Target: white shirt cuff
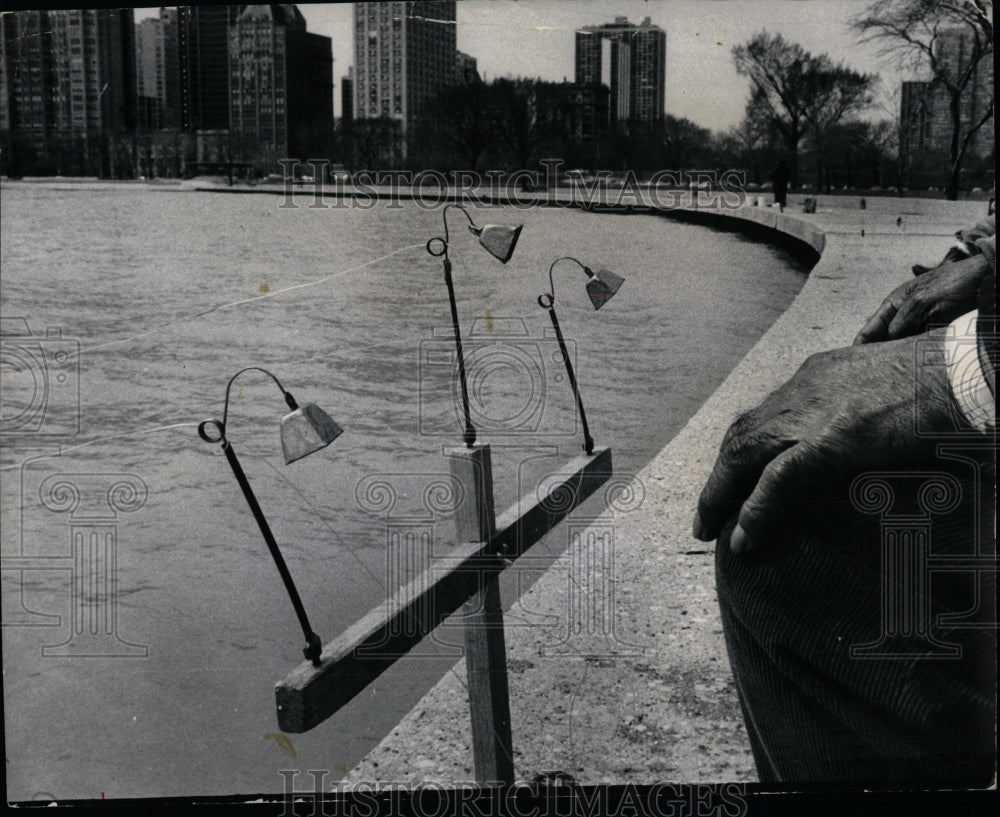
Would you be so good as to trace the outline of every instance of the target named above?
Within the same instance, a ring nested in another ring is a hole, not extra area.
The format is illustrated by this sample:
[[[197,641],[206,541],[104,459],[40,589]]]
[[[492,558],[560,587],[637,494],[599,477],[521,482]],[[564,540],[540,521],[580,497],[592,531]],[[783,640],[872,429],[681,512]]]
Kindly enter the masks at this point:
[[[986,381],[978,356],[976,326],[979,311],[974,311],[958,317],[951,324],[945,338],[945,355],[952,394],[967,423],[985,433],[995,428],[995,401]]]

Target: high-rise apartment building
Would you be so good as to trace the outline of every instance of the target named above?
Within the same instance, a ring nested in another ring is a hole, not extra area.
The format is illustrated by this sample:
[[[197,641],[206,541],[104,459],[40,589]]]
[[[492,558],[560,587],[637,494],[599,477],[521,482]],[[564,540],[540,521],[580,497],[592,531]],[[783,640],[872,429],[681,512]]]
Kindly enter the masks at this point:
[[[356,118],[387,118],[398,122],[404,136],[404,150],[414,150],[420,137],[418,125],[423,106],[444,87],[455,82],[457,59],[456,36],[456,4],[454,0],[428,0],[424,2],[384,2],[356,3],[354,7],[355,77],[354,93],[355,97],[354,114]]]
[[[307,32],[305,19],[295,5],[247,5],[230,27],[229,125],[233,137],[239,144],[251,144],[257,156],[270,156],[275,161],[288,157],[305,160],[327,155],[333,127],[333,62],[330,38]]]
[[[994,96],[994,67],[991,53],[971,68],[972,74],[960,103],[960,118],[963,135],[992,108]],[[949,77],[957,77],[969,69],[973,52],[972,33],[967,27],[938,31],[936,42],[936,55],[941,71]],[[943,88],[937,88],[933,95],[931,137],[937,149],[945,149],[952,132],[952,123],[947,94]],[[976,132],[969,144],[968,151],[971,155],[986,156],[994,149],[995,137],[993,123],[988,123]]]
[[[954,126],[952,116],[950,95],[944,84],[940,81],[908,81],[901,84],[899,153],[910,168],[929,170],[940,165],[949,155]],[[935,56],[941,73],[953,81],[971,67],[971,75],[959,102],[960,139],[992,109],[994,70],[992,55],[988,55],[970,67],[973,50],[972,35],[968,29],[950,29],[938,32]],[[967,157],[983,159],[990,156],[995,148],[995,130],[992,121],[987,121],[970,139],[966,153]]]
[[[3,50],[0,64],[0,131],[15,131],[44,145],[44,135],[54,127],[53,101],[57,92],[52,71],[52,55],[48,40],[42,35],[47,29],[47,14],[43,11],[21,11],[10,14],[0,14],[0,46]]]
[[[569,142],[578,145],[593,144],[607,129],[609,118],[609,90],[607,86],[599,83],[580,84],[564,82],[560,83],[535,81],[530,83],[529,107],[533,112],[537,123],[546,129],[559,130]]]
[[[17,135],[20,149],[34,151],[39,162],[51,161],[56,172],[108,175],[111,171],[116,139],[136,126],[136,84],[134,54],[135,19],[131,9],[81,9],[14,12],[0,16],[3,74],[3,129]]]
[[[354,86],[355,82],[353,65],[348,68],[348,74],[341,79],[341,103],[342,119],[345,124],[353,123],[354,117]]]
[[[177,9],[161,7],[158,18],[146,18],[136,25],[135,53],[136,61],[136,81],[139,106],[139,127],[149,129],[176,128],[179,124],[180,80]]]
[[[614,22],[596,26],[587,26],[575,33],[575,80],[578,85],[606,84],[610,89],[609,115],[612,122],[649,124],[661,120],[664,113],[666,61],[666,33],[647,17],[638,25],[629,23],[626,17],[616,17]],[[604,58],[607,49],[609,57],[609,69],[606,76]]]
[[[478,70],[478,62],[476,58],[461,51],[456,51],[455,79],[455,83],[461,85],[480,81],[480,76]]]
[[[229,130],[229,28],[244,6],[210,6],[182,6],[178,8],[178,46],[180,105],[180,128],[187,132]]]
[[[901,155],[908,156],[928,150],[931,146],[931,104],[930,83],[923,81],[906,81],[902,83],[901,94],[899,144]]]
[[[666,62],[666,34],[664,30],[652,24],[646,16],[631,36],[631,60],[629,92],[630,96],[630,115],[639,122],[652,123],[661,121],[665,112]]]

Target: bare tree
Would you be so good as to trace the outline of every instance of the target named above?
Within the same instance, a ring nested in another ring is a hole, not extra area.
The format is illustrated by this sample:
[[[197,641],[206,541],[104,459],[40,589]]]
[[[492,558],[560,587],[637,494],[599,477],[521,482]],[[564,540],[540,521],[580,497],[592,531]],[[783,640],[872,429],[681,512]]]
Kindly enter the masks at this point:
[[[940,94],[946,104],[951,127],[948,148],[949,167],[945,188],[947,197],[953,200],[958,198],[961,169],[976,133],[994,117],[994,88],[991,76],[988,81],[984,76],[992,64],[993,46],[992,6],[984,0],[877,0],[851,23],[864,41],[879,43],[883,56],[895,58],[901,67],[927,71],[930,75],[929,88],[930,95]],[[976,95],[980,91],[988,96],[978,111],[973,109]],[[961,37],[961,49],[949,49],[947,40]]]
[[[496,140],[495,117],[491,87],[480,81],[460,85],[446,86],[428,103],[425,114],[426,133],[438,133],[445,144],[457,152],[462,168],[476,170],[480,159]]]
[[[878,81],[873,75],[859,74],[841,65],[832,65],[825,55],[816,59],[816,69],[814,73],[815,89],[813,93],[813,102],[806,108],[806,116],[809,123],[816,154],[817,187],[829,191],[830,183],[827,158],[832,134],[843,125],[848,114],[869,106],[872,102],[871,88]]]
[[[767,166],[774,164],[778,140],[773,124],[766,118],[759,115],[748,105],[743,120],[726,133],[722,140],[728,145],[728,152],[736,163],[749,171],[753,182],[760,183],[764,180],[763,169]]]
[[[689,168],[694,164],[707,164],[708,155],[713,147],[712,134],[708,129],[699,126],[687,119],[665,114],[659,128],[653,129],[651,142],[658,158],[665,167],[678,169]]]
[[[501,78],[493,81],[490,94],[494,97],[495,111],[493,121],[495,129],[508,149],[515,159],[517,168],[527,168],[532,154],[541,142],[544,135],[545,125],[539,118],[537,112],[537,93],[536,84],[529,80]]]
[[[798,149],[809,128],[817,135],[826,127],[863,108],[871,102],[869,91],[876,78],[870,75],[858,74],[842,64],[834,64],[827,55],[814,56],[797,43],[787,42],[780,34],[772,35],[763,30],[745,44],[733,48],[733,59],[738,73],[749,78],[751,82],[750,110],[759,111],[769,119],[788,148],[791,184],[798,185]]]

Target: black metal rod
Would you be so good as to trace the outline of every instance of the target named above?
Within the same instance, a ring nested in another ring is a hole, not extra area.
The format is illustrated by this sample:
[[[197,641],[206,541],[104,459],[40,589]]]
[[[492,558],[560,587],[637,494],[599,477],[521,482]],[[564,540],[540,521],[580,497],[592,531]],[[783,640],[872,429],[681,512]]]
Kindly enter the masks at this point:
[[[464,357],[452,277],[452,266],[449,258],[445,256],[443,260],[445,280],[448,290],[456,346],[465,425],[464,438],[467,447],[472,448],[476,439],[476,432],[471,420]]]
[[[594,447],[594,441],[590,434],[584,408],[571,362],[556,315],[553,304],[548,307],[551,320],[563,358],[565,362],[568,376],[577,405],[584,433],[584,450],[587,455],[592,455]]]
[[[303,651],[306,658],[316,666],[320,664],[320,653],[323,646],[319,636],[312,630],[305,610],[293,580],[268,524],[234,450],[225,437],[222,441],[223,450],[271,553],[294,607],[304,633],[307,644]]]

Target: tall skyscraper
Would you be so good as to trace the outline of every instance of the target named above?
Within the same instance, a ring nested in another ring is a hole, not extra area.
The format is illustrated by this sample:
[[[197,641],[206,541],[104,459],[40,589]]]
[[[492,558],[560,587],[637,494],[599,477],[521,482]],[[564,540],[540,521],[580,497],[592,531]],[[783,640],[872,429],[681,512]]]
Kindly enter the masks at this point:
[[[609,115],[613,123],[650,123],[658,122],[664,114],[666,58],[666,34],[647,17],[638,25],[630,24],[626,17],[616,17],[614,22],[596,26],[587,26],[575,33],[575,80],[578,85],[607,84],[610,89]],[[607,42],[610,64],[606,82],[604,60]]]
[[[661,121],[665,112],[666,34],[664,30],[652,24],[650,18],[646,16],[631,36],[631,63],[629,84],[630,106],[630,114],[633,119],[645,123],[653,123]]]
[[[304,160],[328,155],[333,126],[333,63],[330,38],[307,32],[305,19],[295,5],[247,5],[230,27],[230,109],[229,122],[233,137],[253,145],[255,154],[273,157],[277,171],[277,160],[288,157]]]
[[[243,7],[234,6],[182,6],[178,8],[178,31],[180,106],[180,128],[186,132],[227,130],[229,126],[229,27]]]
[[[159,18],[146,18],[136,25],[136,71],[139,106],[139,126],[150,129],[173,128],[179,125],[180,80],[178,54],[178,33],[177,12],[176,8],[160,8]]]
[[[134,17],[132,9],[82,9],[15,12],[1,16],[3,51],[4,118],[7,129],[21,138],[21,149],[31,149],[39,162],[50,160],[57,172],[109,175],[112,170],[116,139],[136,126],[136,86],[134,52]]]
[[[454,0],[428,0],[424,2],[388,2],[354,3],[355,97],[354,113],[356,118],[386,118],[399,121],[404,137],[404,150],[413,150],[419,140],[418,122],[424,105],[444,87],[455,82],[457,59],[456,36],[456,4]]]

